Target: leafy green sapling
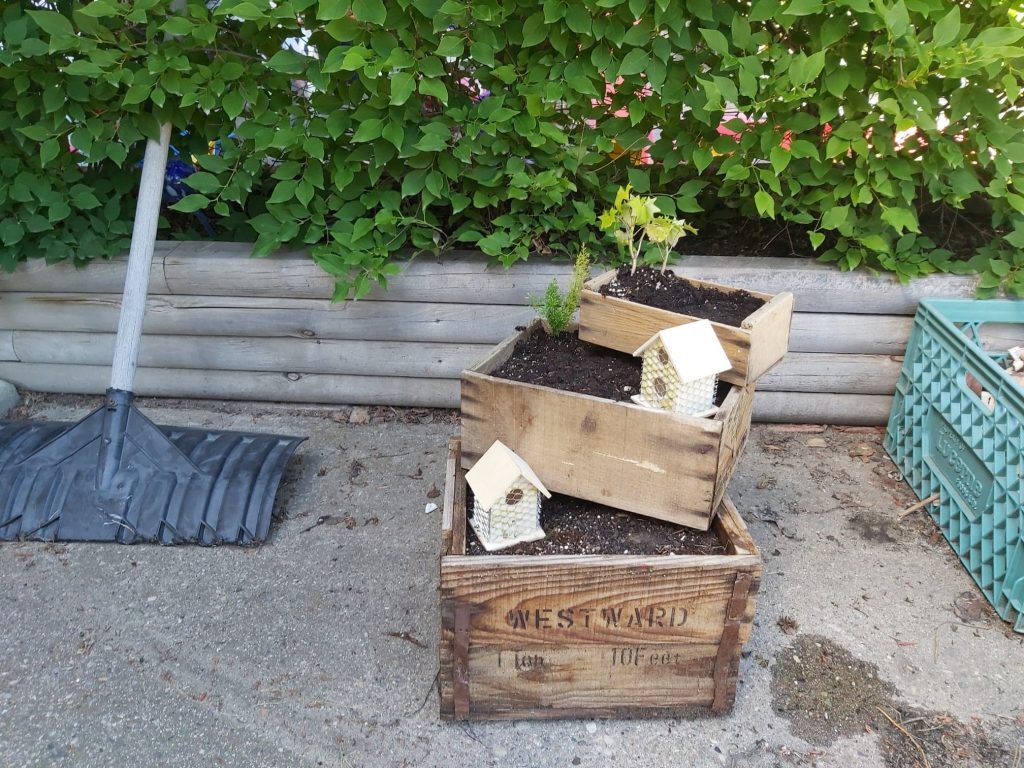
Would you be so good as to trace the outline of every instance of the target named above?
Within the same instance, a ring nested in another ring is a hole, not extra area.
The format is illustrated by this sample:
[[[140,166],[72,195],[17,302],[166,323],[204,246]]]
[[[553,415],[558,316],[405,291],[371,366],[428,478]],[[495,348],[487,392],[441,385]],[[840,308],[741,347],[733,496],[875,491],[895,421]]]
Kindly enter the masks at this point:
[[[579,304],[583,286],[589,276],[591,264],[589,251],[585,245],[580,248],[577,255],[567,291],[563,297],[556,280],[552,280],[541,300],[531,299],[530,303],[541,318],[544,329],[552,336],[557,336],[567,329]]]
[[[655,245],[662,257],[661,273],[664,274],[667,267],[669,256],[679,240],[688,233],[696,234],[697,230],[684,220],[663,216],[656,216],[645,226],[645,232],[649,241]]]
[[[618,190],[613,206],[600,214],[599,223],[602,230],[611,231],[617,243],[626,250],[631,262],[631,274],[635,273],[642,248],[647,226],[660,212],[653,197],[645,197],[632,194],[632,185],[628,184]]]

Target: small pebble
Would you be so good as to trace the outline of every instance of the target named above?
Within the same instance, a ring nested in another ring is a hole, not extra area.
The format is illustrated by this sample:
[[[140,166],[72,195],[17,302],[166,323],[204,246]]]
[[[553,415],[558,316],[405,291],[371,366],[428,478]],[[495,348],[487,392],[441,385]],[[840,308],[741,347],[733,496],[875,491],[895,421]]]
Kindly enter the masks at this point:
[[[425,505],[424,514],[430,514],[438,509],[437,505],[433,503],[428,503]]]
[[[598,729],[597,723],[592,721],[587,723],[586,729],[589,734],[595,734]]]

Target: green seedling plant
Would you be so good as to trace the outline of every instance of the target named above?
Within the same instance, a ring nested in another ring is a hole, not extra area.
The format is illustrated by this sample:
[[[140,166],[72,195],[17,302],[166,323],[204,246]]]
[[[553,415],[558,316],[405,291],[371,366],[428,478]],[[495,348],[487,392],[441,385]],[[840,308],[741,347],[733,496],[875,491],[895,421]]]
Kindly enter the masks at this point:
[[[619,188],[613,205],[602,213],[599,218],[599,223],[602,230],[611,232],[616,241],[625,251],[631,261],[631,274],[635,273],[642,248],[647,226],[660,212],[654,197],[634,195],[632,184]]]
[[[645,233],[648,240],[655,245],[661,256],[661,273],[665,274],[669,257],[679,240],[687,234],[696,234],[697,230],[683,219],[676,219],[666,216],[656,216],[645,226]]]
[[[542,319],[542,324],[546,332],[553,336],[558,336],[568,328],[578,307],[584,283],[589,278],[591,263],[589,251],[585,245],[580,247],[574,265],[567,292],[563,296],[556,280],[552,280],[541,300],[531,300],[531,305]]]

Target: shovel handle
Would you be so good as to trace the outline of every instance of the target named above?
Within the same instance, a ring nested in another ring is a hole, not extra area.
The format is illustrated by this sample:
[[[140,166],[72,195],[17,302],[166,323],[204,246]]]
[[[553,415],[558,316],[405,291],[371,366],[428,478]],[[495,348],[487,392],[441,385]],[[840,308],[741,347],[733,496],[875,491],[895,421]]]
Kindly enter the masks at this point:
[[[170,122],[160,125],[159,141],[147,140],[121,307],[109,388],[128,392],[133,390],[158,223],[160,213],[171,128]]]

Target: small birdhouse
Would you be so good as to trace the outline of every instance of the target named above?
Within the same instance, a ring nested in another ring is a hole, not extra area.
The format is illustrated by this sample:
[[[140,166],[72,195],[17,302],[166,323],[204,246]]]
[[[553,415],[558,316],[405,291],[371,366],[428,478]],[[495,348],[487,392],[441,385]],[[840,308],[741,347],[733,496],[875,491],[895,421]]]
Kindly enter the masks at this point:
[[[485,549],[490,551],[544,538],[545,534],[540,525],[541,494],[550,499],[550,494],[541,481],[524,460],[500,441],[495,441],[471,469],[466,474],[466,480],[474,495],[473,514],[469,521]]]
[[[639,395],[632,396],[633,401],[644,406],[695,416],[705,416],[714,413],[718,374],[731,368],[728,358],[709,321],[701,320],[663,330],[653,336],[633,354],[642,357],[642,375]]]

